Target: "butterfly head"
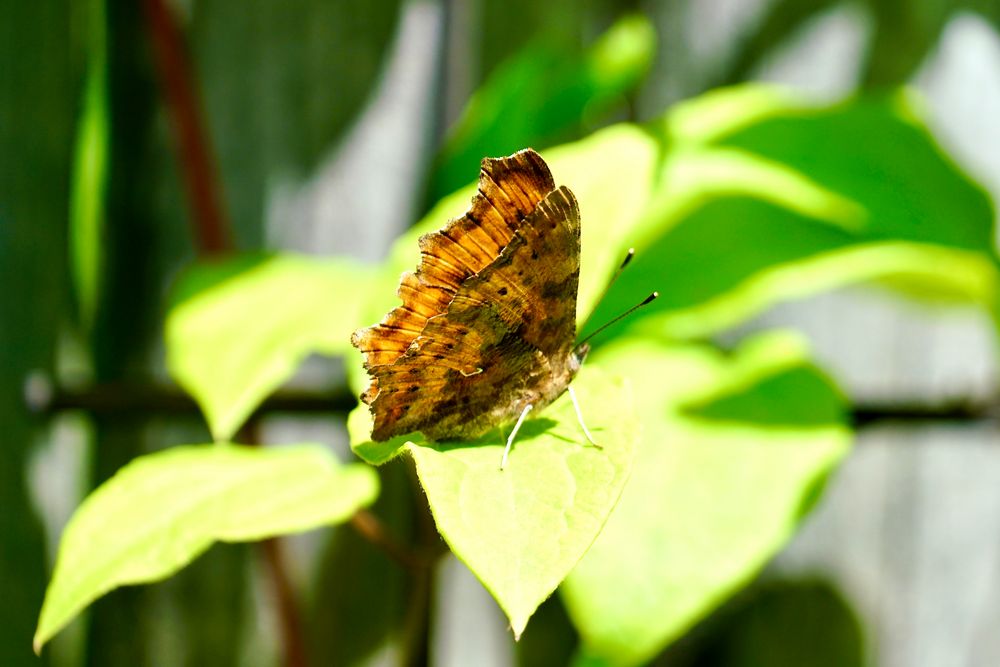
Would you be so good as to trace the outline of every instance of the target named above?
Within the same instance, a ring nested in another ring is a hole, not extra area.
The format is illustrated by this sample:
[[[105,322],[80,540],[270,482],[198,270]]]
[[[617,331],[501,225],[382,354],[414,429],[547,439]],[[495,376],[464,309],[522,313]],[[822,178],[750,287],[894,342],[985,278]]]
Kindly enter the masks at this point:
[[[586,358],[590,350],[590,344],[585,342],[576,346],[570,356],[570,370],[575,375],[579,370]]]

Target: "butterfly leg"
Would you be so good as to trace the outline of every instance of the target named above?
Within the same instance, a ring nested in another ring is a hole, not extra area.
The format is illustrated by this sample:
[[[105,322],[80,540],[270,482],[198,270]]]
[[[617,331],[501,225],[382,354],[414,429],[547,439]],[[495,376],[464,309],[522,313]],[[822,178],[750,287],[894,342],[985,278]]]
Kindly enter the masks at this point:
[[[506,442],[506,446],[500,464],[500,470],[502,471],[505,467],[511,447],[515,437],[528,413],[530,412],[533,406],[529,403],[522,411],[513,429]]]
[[[585,423],[583,419],[581,410],[576,396],[571,384],[568,388],[568,392],[574,407],[578,421],[586,437],[591,444],[600,449],[602,447],[596,443]]]

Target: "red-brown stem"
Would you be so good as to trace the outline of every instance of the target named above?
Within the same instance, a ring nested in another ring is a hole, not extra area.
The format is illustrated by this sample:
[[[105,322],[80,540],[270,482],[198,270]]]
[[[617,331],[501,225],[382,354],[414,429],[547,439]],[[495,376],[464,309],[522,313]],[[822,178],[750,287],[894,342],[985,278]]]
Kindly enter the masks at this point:
[[[219,255],[233,250],[231,227],[223,205],[217,170],[201,117],[196,88],[175,19],[164,0],[144,0],[145,14],[159,72],[159,81],[174,133],[181,175],[186,188],[192,232],[198,254],[202,256]],[[277,539],[269,539],[261,543],[267,574],[275,596],[286,667],[306,667],[307,661],[301,621],[293,587],[287,575],[281,542]],[[256,425],[250,422],[245,431],[248,443],[257,443]]]
[[[426,559],[419,554],[401,544],[391,535],[378,517],[367,510],[362,509],[357,511],[350,520],[351,527],[364,539],[381,550],[400,565],[409,570],[416,570],[423,566]]]
[[[196,248],[200,255],[217,255],[232,249],[232,236],[228,218],[221,203],[221,195],[214,158],[203,127],[198,97],[175,18],[163,0],[144,0],[145,12],[165,103],[168,109],[180,162],[181,177],[185,185],[193,233],[196,239]]]
[[[197,92],[175,19],[164,0],[144,0],[145,13],[154,49],[162,93],[172,124],[182,179],[186,188],[192,232],[198,254],[204,256],[223,254],[233,249],[233,237],[229,220],[224,209],[215,161],[203,126]],[[274,538],[262,542],[260,546],[276,601],[284,654],[284,664],[288,667],[306,667],[307,661],[301,621],[294,589],[287,575],[281,540]],[[396,542],[376,517],[361,510],[350,522],[357,532],[405,567],[428,578],[417,595],[420,619],[415,630],[420,634],[426,635],[430,579],[435,553],[428,560]],[[243,431],[244,443],[257,444],[256,424],[251,420]],[[426,662],[426,636],[418,639],[418,654]]]
[[[285,667],[306,667],[308,663],[301,631],[302,626],[295,594],[287,573],[287,568],[284,561],[284,552],[281,540],[276,537],[261,542],[260,547],[264,555],[268,578],[271,583],[276,600],[281,633]]]
[[[285,562],[283,545],[280,538],[271,538],[262,541],[257,545],[264,559],[265,575],[271,586],[275,601],[283,654],[283,666],[288,667],[308,667],[308,661],[302,623],[294,588],[287,574],[288,570]],[[238,440],[252,446],[260,445],[259,422],[255,419],[250,419],[238,433]]]

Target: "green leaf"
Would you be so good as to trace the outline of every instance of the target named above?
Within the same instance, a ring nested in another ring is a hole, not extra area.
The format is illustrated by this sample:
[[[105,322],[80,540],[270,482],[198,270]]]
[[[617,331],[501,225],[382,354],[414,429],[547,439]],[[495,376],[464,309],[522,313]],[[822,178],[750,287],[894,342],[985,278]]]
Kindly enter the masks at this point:
[[[975,250],[992,247],[992,205],[984,190],[963,174],[937,144],[921,120],[923,112],[918,97],[900,92],[890,96],[864,97],[828,107],[788,109],[785,113],[737,130],[717,141],[720,148],[740,150],[793,169],[818,185],[858,203],[867,213],[860,231],[872,238],[905,240]]]
[[[373,429],[373,420],[368,404],[359,404],[348,416],[347,425],[352,451],[363,460],[372,465],[381,465],[401,455],[409,442],[414,441],[413,437],[407,435],[399,436],[386,441],[378,442],[370,440],[370,436]],[[419,442],[424,442],[420,436],[416,436]]]
[[[637,317],[606,332],[605,341],[629,328],[684,338],[701,337],[734,325],[777,302],[861,281],[883,283],[925,300],[969,302],[996,311],[998,276],[993,244],[994,211],[987,195],[949,160],[919,121],[913,102],[902,96],[860,99],[828,107],[807,107],[770,88],[746,87],[709,95],[674,109],[658,127],[671,145],[659,175],[659,184],[635,233],[638,256],[594,317],[605,322],[656,288],[661,296]]]
[[[539,41],[529,46],[499,67],[473,97],[452,130],[442,150],[431,191],[433,201],[470,181],[483,157],[506,155],[528,146],[539,149],[577,134],[585,123],[599,118],[616,105],[624,103],[623,94],[636,87],[647,72],[655,53],[656,32],[645,17],[633,14],[618,21],[587,52],[574,57],[567,57],[567,50],[549,41]]]
[[[633,444],[638,434],[628,386],[591,366],[583,369],[573,383],[584,417],[602,449],[590,445],[584,437],[567,394],[522,425],[505,470],[498,469],[506,435],[500,428],[473,442],[428,443],[421,435],[410,439],[405,448],[412,455],[438,529],[456,556],[463,561],[491,593],[510,619],[515,637],[519,637],[532,613],[555,589],[595,539],[618,498],[631,468]],[[364,442],[354,445],[355,452],[363,456],[369,446]],[[360,434],[360,417],[351,436]],[[383,451],[398,451],[396,442]]]
[[[293,255],[279,255],[260,258],[241,258],[222,263],[196,266],[183,276],[176,287],[175,305],[170,309],[166,324],[167,367],[174,379],[199,402],[216,440],[229,439],[264,398],[293,375],[303,359],[311,353],[342,354],[350,350],[350,334],[364,323],[360,313],[365,300],[368,270],[364,266],[342,259],[322,261]]]
[[[156,581],[172,575],[217,541],[249,541],[340,522],[375,499],[379,487],[373,470],[361,464],[342,466],[321,446],[304,445],[267,449],[226,444],[177,447],[135,459],[94,492],[80,506],[68,524],[63,535],[54,573],[46,594],[34,640],[36,651],[89,603],[118,586]]]
[[[804,343],[796,336],[772,334],[747,342],[731,359],[705,346],[670,346],[647,339],[622,339],[596,352],[594,361],[631,379],[644,432],[637,447],[635,468],[620,502],[596,542],[561,588],[570,615],[583,638],[585,655],[616,665],[636,665],[647,661],[749,580],[791,536],[805,508],[815,499],[817,487],[848,450],[851,435],[842,420],[842,397],[809,365]],[[785,402],[794,396],[800,409],[787,414]]]
[[[88,4],[89,20],[89,45],[87,73],[83,91],[82,113],[77,130],[73,171],[70,196],[70,258],[79,318],[85,330],[90,330],[96,311],[100,270],[109,157],[109,117],[108,102],[105,5],[103,0],[93,0]]]

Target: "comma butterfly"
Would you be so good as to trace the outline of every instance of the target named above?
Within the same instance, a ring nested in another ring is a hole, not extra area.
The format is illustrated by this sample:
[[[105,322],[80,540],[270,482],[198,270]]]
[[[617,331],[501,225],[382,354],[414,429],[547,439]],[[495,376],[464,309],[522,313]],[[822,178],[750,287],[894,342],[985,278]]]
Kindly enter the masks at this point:
[[[371,383],[360,399],[369,405],[374,419],[372,438],[379,441],[418,430],[432,440],[478,437],[496,426],[518,420],[508,440],[501,468],[517,431],[529,410],[544,408],[568,389],[587,438],[591,441],[570,384],[590,349],[586,343],[576,345],[576,310],[580,263],[580,214],[576,198],[567,187],[556,187],[548,166],[534,150],[526,149],[504,158],[482,159],[478,188],[468,212],[420,239],[421,260],[415,272],[403,273],[398,292],[403,302],[376,325],[354,332],[351,343],[362,352]]]

